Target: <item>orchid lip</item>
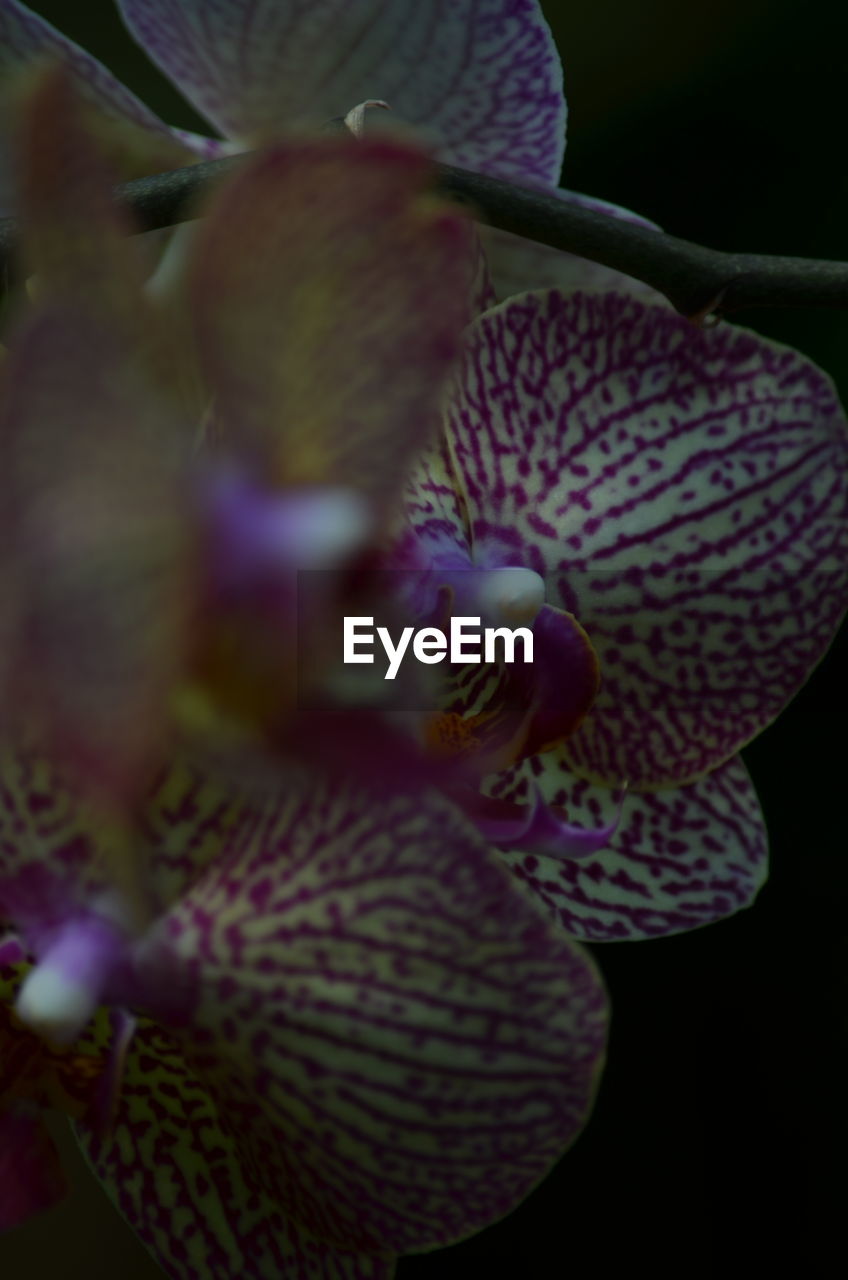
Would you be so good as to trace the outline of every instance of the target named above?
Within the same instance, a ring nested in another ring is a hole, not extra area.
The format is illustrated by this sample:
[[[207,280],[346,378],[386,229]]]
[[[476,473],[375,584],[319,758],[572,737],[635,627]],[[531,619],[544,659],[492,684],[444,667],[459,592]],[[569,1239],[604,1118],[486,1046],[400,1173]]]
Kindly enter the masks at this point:
[[[72,921],[62,928],[22,984],[16,1002],[16,1012],[21,1021],[43,1038],[60,1047],[70,1045],[79,1036],[103,997],[104,989],[124,957],[126,938],[109,921],[95,916]]]
[[[505,567],[487,571],[484,575],[478,591],[478,598],[481,611],[498,622],[513,624],[532,623],[545,601],[545,585],[541,576],[533,570],[521,567]]]
[[[435,582],[450,589],[452,593],[452,613],[481,615],[487,625],[532,625],[546,601],[546,585],[540,574],[526,567],[512,566],[487,567],[475,565],[457,553],[439,553],[432,556],[429,566]]]

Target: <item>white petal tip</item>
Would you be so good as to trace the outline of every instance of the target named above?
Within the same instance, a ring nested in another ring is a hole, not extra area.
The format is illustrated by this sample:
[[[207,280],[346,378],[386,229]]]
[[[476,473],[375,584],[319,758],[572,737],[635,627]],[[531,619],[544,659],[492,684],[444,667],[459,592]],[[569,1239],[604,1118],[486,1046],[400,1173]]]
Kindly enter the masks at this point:
[[[480,606],[495,622],[512,625],[533,623],[545,600],[545,585],[541,576],[534,571],[519,567],[507,567],[488,572],[480,591]]]
[[[20,988],[16,1004],[16,1014],[29,1028],[45,1039],[59,1046],[67,1046],[77,1038],[92,1014],[97,1002],[91,990],[68,978],[50,965],[38,965],[27,977]]]
[[[355,491],[342,489],[328,490],[311,495],[304,503],[299,518],[299,543],[297,559],[299,567],[313,569],[334,568],[367,543],[373,527],[372,513],[367,503]]]

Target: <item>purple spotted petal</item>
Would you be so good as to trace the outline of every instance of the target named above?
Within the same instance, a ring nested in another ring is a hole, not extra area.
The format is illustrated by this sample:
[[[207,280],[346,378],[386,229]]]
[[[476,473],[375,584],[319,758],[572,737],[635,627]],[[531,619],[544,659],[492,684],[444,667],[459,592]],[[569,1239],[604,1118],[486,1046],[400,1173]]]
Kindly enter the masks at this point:
[[[321,121],[345,115],[352,106],[367,99],[384,99],[400,119],[421,127],[437,144],[440,160],[515,180],[547,184],[558,181],[564,145],[565,113],[559,59],[547,24],[534,0],[331,0],[118,0],[131,33],[192,102],[226,136],[244,141],[279,134],[297,120]]]
[[[95,855],[92,839],[66,786],[58,786],[56,771],[39,755],[28,751],[4,752],[0,761],[0,917],[24,931],[40,920],[46,927],[64,920],[80,898],[95,890],[101,884],[94,869]],[[2,963],[15,963],[12,955]]]
[[[482,227],[480,233],[488,260],[495,292],[500,301],[532,289],[556,288],[563,293],[612,291],[640,297],[645,301],[668,305],[664,297],[642,282],[600,264],[500,230]],[[553,187],[546,192],[567,203],[642,227],[659,231],[655,224],[640,216],[606,201]]]
[[[478,318],[469,331],[465,363],[450,413],[450,441],[472,529],[472,554],[484,553],[488,563],[523,564],[546,577],[549,601],[576,614],[601,661],[602,687],[592,712],[565,748],[572,768],[613,785],[649,786],[692,781],[725,760],[776,716],[822,657],[848,604],[848,432],[830,379],[797,353],[734,327],[700,330],[672,312],[613,294],[564,296],[553,291],[512,300]]]
[[[440,564],[450,563],[460,570],[471,564],[470,526],[461,490],[459,477],[450,454],[447,436],[443,433],[419,452],[405,486],[403,518],[395,532],[395,543],[388,558],[392,566],[423,571],[437,558]]]
[[[129,1049],[115,1123],[110,1137],[102,1140],[90,1127],[77,1121],[75,1132],[94,1170],[115,1203],[171,1280],[218,1280],[236,1276],[252,1280],[388,1280],[395,1270],[390,1257],[353,1255],[321,1245],[285,1218],[239,1159],[234,1138],[210,1096],[189,1069],[172,1040],[150,1022],[140,1024]]]
[[[407,1251],[430,1247],[462,1237],[506,1213],[530,1190],[577,1133],[590,1105],[603,1044],[604,998],[590,961],[567,940],[557,941],[533,903],[527,902],[452,807],[435,796],[400,799],[321,786],[320,777],[286,778],[281,802],[260,838],[236,860],[216,864],[172,915],[168,945],[196,974],[201,999],[191,1028],[180,1037],[190,1061],[212,1089],[239,1140],[242,1156],[267,1191],[304,1228],[344,1249]]]
[[[204,139],[169,128],[97,60],[40,16],[16,0],[0,0],[0,73],[13,75],[35,60],[53,57],[71,69],[75,84],[88,101],[121,127],[112,138],[116,152],[124,161],[123,176],[128,178],[146,172],[179,166],[185,162],[185,145],[203,152]],[[15,143],[5,129],[0,132],[0,205],[9,209],[14,199],[13,164],[10,149]]]
[[[682,788],[625,796],[618,827],[595,857],[565,860],[514,851],[503,853],[504,859],[542,902],[569,935],[591,942],[633,940],[680,933],[714,922],[750,905],[767,876],[767,836],[756,793],[739,756],[698,782]],[[490,780],[492,795],[526,803],[538,787],[549,804],[563,806],[570,821],[592,831],[616,818],[621,796],[572,776],[562,758],[552,754],[524,763],[519,769]]]
[[[0,917],[31,927],[39,924],[45,928],[64,919],[79,906],[90,902],[105,886],[98,834],[66,780],[51,762],[32,750],[5,752],[0,760]],[[249,787],[187,758],[177,757],[157,780],[137,817],[137,839],[152,855],[145,861],[152,911],[166,907],[190,887],[206,866],[216,858],[229,856],[251,838],[260,820],[263,807]]]
[[[288,486],[347,486],[384,501],[392,497],[418,448],[435,432],[443,383],[455,356],[468,312],[469,232],[465,220],[423,195],[431,166],[419,153],[394,143],[327,137],[281,144],[247,165],[222,192],[196,233],[192,286],[193,310],[203,368],[217,396],[216,407],[225,444],[234,445],[273,482]]]

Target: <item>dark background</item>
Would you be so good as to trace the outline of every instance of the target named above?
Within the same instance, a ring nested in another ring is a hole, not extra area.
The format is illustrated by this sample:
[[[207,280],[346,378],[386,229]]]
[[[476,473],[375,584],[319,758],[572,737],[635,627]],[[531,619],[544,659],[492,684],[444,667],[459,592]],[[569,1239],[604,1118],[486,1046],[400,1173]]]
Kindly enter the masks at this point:
[[[643,1270],[654,1277],[766,1274],[773,1268],[806,1278],[833,1274],[830,1256],[844,1257],[846,1113],[845,1102],[848,878],[844,866],[848,639],[844,635],[790,709],[745,753],[763,802],[773,842],[771,881],[752,910],[705,930],[673,939],[594,948],[613,995],[614,1015],[609,1064],[593,1118],[584,1136],[528,1201],[503,1223],[458,1247],[401,1262],[400,1280],[503,1274],[552,1277]],[[695,7],[676,0],[552,0],[544,5],[563,56],[571,114],[564,184],[640,211],[677,235],[720,248],[848,258],[848,170],[846,164],[848,12],[823,0],[715,0]],[[0,1243],[0,1260],[18,1275],[41,1276],[57,1269],[68,1280],[138,1280],[160,1274],[83,1171],[72,1202]],[[93,50],[171,123],[197,127],[195,118],[124,34],[108,0],[33,5]],[[746,312],[745,323],[800,348],[826,368],[848,395],[848,312]]]

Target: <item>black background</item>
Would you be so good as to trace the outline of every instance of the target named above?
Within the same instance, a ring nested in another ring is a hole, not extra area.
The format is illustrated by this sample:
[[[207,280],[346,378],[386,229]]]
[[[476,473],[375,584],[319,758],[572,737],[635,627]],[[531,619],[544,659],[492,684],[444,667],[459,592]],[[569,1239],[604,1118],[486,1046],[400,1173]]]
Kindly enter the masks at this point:
[[[608,1067],[590,1127],[536,1192],[510,1218],[460,1246],[400,1262],[400,1280],[499,1274],[549,1277],[643,1271],[655,1277],[783,1272],[806,1277],[829,1275],[843,1252],[845,1115],[848,878],[844,867],[848,640],[844,635],[787,712],[745,754],[762,799],[772,838],[772,878],[753,908],[730,920],[679,938],[594,948],[612,993],[614,1017]],[[571,112],[564,184],[640,211],[676,234],[714,247],[848,258],[848,171],[846,167],[848,10],[817,0],[718,0],[692,7],[675,0],[554,0],[544,5],[562,53]],[[82,1169],[71,1201],[0,1243],[0,1263],[19,1276],[58,1272],[69,1280],[139,1280],[160,1274]],[[201,125],[127,38],[108,0],[33,5],[93,50],[171,123]],[[826,368],[848,395],[848,312],[746,312],[744,323],[800,348]]]

